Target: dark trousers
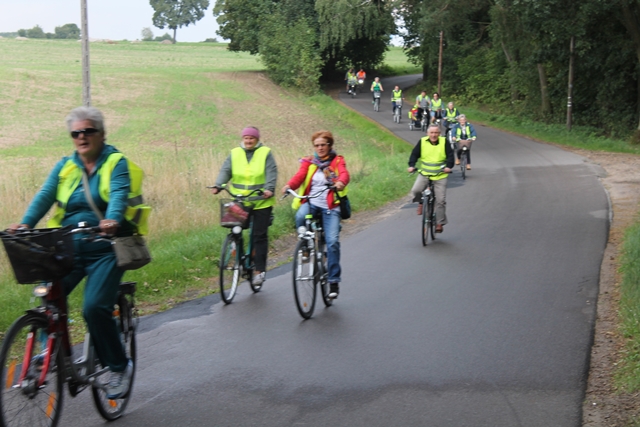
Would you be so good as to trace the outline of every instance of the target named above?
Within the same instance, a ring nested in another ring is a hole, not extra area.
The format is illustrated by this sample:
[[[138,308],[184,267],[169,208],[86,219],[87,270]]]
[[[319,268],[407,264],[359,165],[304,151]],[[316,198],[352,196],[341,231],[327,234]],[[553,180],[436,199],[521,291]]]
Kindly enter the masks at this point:
[[[268,230],[271,220],[272,207],[261,209],[255,209],[252,211],[253,219],[253,245],[255,269],[256,271],[265,272],[266,268],[269,242],[268,241]]]

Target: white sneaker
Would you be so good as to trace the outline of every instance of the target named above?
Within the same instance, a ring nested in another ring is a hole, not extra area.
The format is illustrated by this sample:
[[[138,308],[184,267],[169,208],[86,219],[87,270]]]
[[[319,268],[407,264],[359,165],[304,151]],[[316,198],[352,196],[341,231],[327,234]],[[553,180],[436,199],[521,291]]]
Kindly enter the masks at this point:
[[[111,376],[108,386],[107,384],[106,397],[109,399],[117,399],[121,397],[126,394],[129,390],[131,380],[133,373],[133,364],[131,360],[129,360],[127,366],[124,371],[120,372],[111,372]]]
[[[258,273],[254,274],[252,281],[252,284],[255,285],[259,286],[262,285],[265,279],[265,272],[260,272],[262,273]]]

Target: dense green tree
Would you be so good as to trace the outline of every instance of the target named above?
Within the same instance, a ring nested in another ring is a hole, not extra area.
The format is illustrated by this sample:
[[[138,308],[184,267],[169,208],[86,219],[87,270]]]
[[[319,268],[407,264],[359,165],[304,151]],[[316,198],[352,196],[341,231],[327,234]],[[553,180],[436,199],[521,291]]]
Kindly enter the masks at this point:
[[[74,23],[70,23],[59,27],[55,27],[55,31],[54,38],[59,39],[79,39],[81,31],[79,27]]]
[[[45,32],[43,30],[39,25],[37,25],[32,28],[27,30],[26,31],[26,37],[31,38],[46,38]]]
[[[152,21],[154,26],[161,29],[168,28],[173,30],[173,40],[175,44],[177,29],[195,23],[204,17],[204,13],[209,6],[209,0],[150,0],[150,4],[154,10]]]

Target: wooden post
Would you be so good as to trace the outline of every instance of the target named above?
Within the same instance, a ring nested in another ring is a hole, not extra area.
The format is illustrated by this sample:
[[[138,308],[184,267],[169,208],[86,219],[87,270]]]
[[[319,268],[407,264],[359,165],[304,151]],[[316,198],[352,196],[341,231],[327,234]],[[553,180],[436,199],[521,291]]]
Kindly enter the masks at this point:
[[[89,53],[88,22],[87,11],[87,0],[81,0],[81,21],[82,43],[82,66],[83,88],[82,94],[83,98],[82,102],[84,106],[91,106],[90,76]]]
[[[574,36],[572,36],[570,40],[570,59],[569,64],[568,87],[567,112],[567,116],[566,123],[567,130],[571,131],[572,125],[572,111],[573,107],[572,102],[573,82],[574,78]]]
[[[440,31],[440,41],[439,52],[438,73],[438,91],[439,95],[441,93],[442,73],[442,67],[443,45],[443,31]]]

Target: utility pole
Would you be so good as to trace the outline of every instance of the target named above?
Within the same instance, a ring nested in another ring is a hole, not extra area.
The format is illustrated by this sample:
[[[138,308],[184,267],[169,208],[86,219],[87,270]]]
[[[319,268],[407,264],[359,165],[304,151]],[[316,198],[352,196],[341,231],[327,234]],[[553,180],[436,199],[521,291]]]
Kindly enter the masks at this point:
[[[83,87],[82,95],[83,99],[82,101],[84,106],[91,106],[90,76],[89,49],[88,27],[87,6],[87,0],[81,0],[81,21],[82,43],[82,65]]]
[[[573,107],[572,102],[573,82],[574,78],[574,36],[572,36],[570,42],[570,60],[569,65],[568,88],[567,112],[566,127],[570,131],[572,127],[572,111]]]
[[[438,74],[438,94],[442,93],[441,92],[442,72],[442,67],[443,45],[443,31],[440,31],[440,38],[439,53]]]

